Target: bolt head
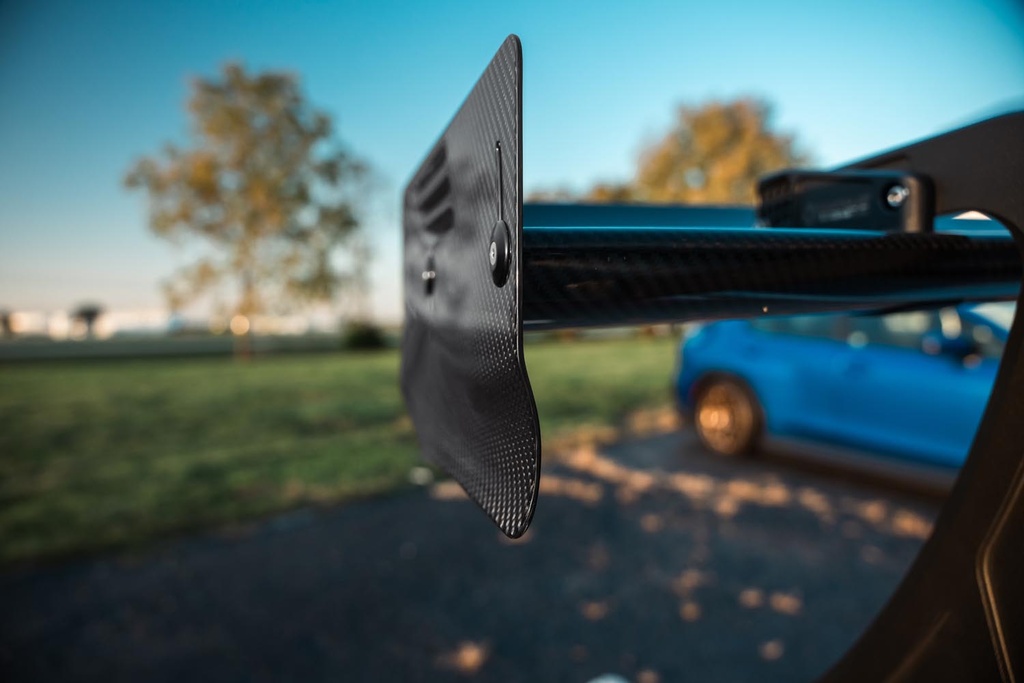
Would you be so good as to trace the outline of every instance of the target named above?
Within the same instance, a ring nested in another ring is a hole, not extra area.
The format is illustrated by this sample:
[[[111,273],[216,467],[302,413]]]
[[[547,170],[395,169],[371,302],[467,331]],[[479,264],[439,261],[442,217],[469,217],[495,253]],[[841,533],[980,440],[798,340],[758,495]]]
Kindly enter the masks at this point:
[[[430,295],[433,293],[434,285],[437,275],[435,268],[435,262],[433,256],[429,256],[427,260],[425,269],[422,271],[421,275],[424,285],[424,291],[426,295]]]
[[[510,242],[510,234],[507,224],[500,219],[494,225],[491,232],[488,253],[488,259],[494,284],[499,287],[503,287],[508,278],[511,263]]]
[[[909,189],[902,185],[893,185],[887,192],[886,197],[886,201],[889,207],[896,209],[900,208],[905,203],[908,198],[910,193]]]

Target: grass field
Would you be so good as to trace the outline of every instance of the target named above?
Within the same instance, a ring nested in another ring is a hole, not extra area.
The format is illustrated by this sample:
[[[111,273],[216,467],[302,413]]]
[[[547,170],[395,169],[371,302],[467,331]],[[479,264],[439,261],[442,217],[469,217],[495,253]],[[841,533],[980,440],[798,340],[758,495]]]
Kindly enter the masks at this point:
[[[142,542],[162,535],[238,522],[303,505],[328,504],[405,487],[410,468],[419,463],[412,428],[404,413],[397,384],[398,353],[385,352],[261,357],[249,362],[218,358],[72,362],[0,366],[0,564],[61,556]],[[668,405],[675,343],[664,338],[528,345],[528,364],[546,439],[581,425],[617,425],[633,409]]]

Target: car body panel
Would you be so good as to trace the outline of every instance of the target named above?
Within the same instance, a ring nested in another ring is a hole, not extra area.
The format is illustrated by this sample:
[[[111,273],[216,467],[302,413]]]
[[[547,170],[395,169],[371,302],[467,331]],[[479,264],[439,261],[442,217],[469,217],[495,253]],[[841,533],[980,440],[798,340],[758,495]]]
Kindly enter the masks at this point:
[[[751,389],[763,409],[766,434],[828,443],[953,468],[963,464],[986,404],[998,367],[998,353],[1007,330],[981,307],[963,307],[944,311],[875,318],[840,315],[811,316],[712,323],[687,336],[681,349],[681,367],[676,378],[677,397],[682,407],[690,410],[701,381],[719,374],[738,378]],[[962,358],[942,352],[926,353],[926,334],[972,334],[983,342],[978,353]]]

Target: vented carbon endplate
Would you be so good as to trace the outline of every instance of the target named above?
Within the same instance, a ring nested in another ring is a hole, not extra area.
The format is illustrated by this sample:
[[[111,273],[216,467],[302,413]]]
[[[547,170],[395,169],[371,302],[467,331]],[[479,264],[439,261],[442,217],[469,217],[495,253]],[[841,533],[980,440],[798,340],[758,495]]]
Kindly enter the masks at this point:
[[[520,284],[522,237],[521,121],[522,61],[519,38],[511,35],[503,44],[448,127],[407,186],[404,197],[404,290],[406,311],[400,384],[425,458],[448,471],[508,537],[521,537],[530,523],[536,502],[540,462],[540,428],[523,356]]]

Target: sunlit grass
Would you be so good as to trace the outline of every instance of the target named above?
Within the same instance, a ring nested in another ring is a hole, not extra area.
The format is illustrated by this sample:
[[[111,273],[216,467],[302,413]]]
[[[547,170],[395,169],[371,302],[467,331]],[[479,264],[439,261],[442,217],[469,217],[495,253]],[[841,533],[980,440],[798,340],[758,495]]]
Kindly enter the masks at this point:
[[[560,434],[571,433],[583,426],[600,427],[620,427],[627,416],[636,410],[648,408],[666,408],[675,404],[671,387],[676,365],[677,340],[662,338],[641,338],[606,341],[588,341],[564,344],[539,344],[526,346],[527,367],[538,408],[545,443],[552,446]]]
[[[9,365],[0,367],[0,562],[45,558],[135,543],[166,534],[239,522],[303,505],[329,504],[406,487],[408,470],[419,462],[412,428],[404,413],[397,383],[399,357],[393,350],[376,353],[260,357],[250,362],[212,358]],[[540,344],[527,347],[528,366],[546,437],[582,424],[615,426],[633,409],[668,405],[675,344],[669,339]]]

